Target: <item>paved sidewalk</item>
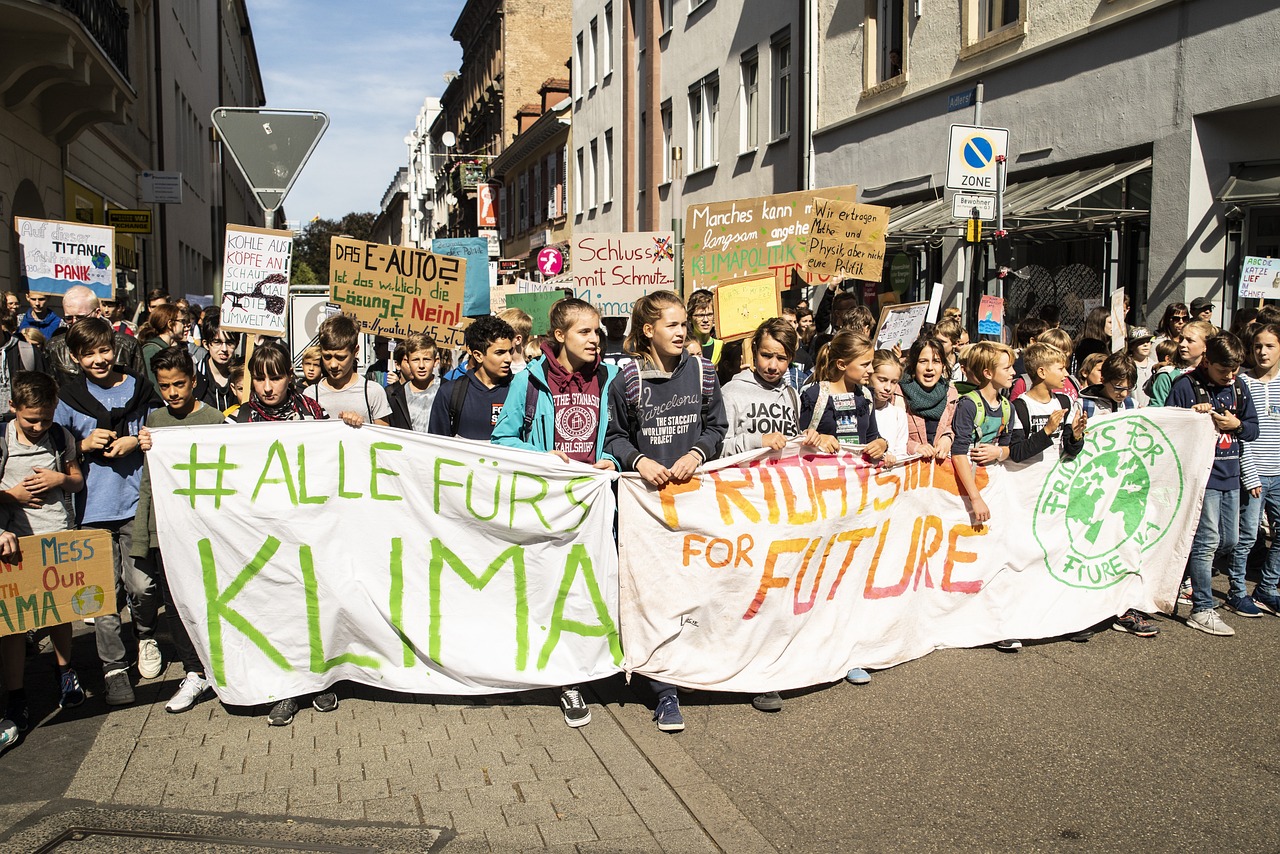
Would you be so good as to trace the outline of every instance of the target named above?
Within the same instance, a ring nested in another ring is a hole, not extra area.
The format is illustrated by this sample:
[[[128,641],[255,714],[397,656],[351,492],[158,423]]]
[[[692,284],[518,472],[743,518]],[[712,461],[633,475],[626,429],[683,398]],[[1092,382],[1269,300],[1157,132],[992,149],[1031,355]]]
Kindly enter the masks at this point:
[[[566,727],[553,690],[467,699],[397,695],[346,685],[340,687],[341,708],[325,715],[304,707],[290,727],[268,727],[264,714],[246,714],[209,698],[184,715],[166,714],[163,704],[179,683],[180,667],[173,666],[158,680],[143,684],[137,706],[110,711],[64,796],[70,804],[136,808],[177,813],[220,813],[248,817],[291,817],[300,822],[317,819],[443,829],[441,851],[714,852],[773,851],[723,793],[673,741],[655,730],[648,712],[617,679],[599,685],[609,702],[591,693],[592,724],[576,730]]]

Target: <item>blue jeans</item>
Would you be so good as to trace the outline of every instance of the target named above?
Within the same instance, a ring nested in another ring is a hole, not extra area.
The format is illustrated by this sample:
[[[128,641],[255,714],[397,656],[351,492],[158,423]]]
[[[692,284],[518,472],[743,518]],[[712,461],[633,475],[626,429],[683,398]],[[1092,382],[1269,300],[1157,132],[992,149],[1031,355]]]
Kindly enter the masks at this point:
[[[1239,576],[1242,586],[1248,557],[1256,542],[1259,533],[1261,513],[1265,510],[1272,532],[1272,543],[1263,567],[1261,577],[1256,589],[1271,595],[1277,595],[1277,587],[1280,582],[1280,476],[1262,476],[1261,497],[1255,498],[1247,492],[1241,492],[1239,539],[1233,555],[1232,578]]]
[[[1215,555],[1220,551],[1232,554],[1238,538],[1240,490],[1223,491],[1212,489],[1206,489],[1200,518],[1190,552],[1188,570],[1193,588],[1192,614],[1215,608],[1212,590],[1212,571]],[[1240,595],[1244,593],[1244,576],[1242,568],[1237,579],[1234,569],[1231,574],[1231,589],[1234,596],[1238,584]]]

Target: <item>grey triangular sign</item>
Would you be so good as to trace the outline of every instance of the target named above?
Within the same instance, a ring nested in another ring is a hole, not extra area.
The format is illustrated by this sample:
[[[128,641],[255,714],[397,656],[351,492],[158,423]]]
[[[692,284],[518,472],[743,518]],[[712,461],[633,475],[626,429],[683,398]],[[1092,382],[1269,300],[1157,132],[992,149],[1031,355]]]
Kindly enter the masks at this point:
[[[250,188],[266,212],[279,208],[329,123],[329,117],[323,112],[299,110],[277,110],[231,107],[218,107],[212,111],[212,120],[224,145],[248,182]]]

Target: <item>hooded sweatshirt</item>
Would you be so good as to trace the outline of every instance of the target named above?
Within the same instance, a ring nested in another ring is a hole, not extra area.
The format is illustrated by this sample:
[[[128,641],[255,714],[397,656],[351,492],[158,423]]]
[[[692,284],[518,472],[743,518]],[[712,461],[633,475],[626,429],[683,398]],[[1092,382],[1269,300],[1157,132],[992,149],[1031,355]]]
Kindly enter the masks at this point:
[[[590,464],[595,462],[596,435],[600,425],[601,391],[597,370],[600,363],[599,351],[595,360],[578,371],[570,371],[561,364],[551,343],[544,340],[542,347],[547,384],[554,404],[554,449],[565,453],[570,459]]]
[[[723,388],[724,404],[728,421],[728,428],[723,453],[729,455],[762,448],[762,436],[772,433],[780,433],[789,438],[801,433],[798,423],[799,395],[784,379],[773,385],[768,384],[753,370],[747,369],[734,376]]]
[[[493,428],[497,422],[510,387],[510,380],[490,388],[481,381],[473,370],[469,370],[461,378],[443,383],[433,402],[428,432],[435,435],[452,436],[487,442],[491,439]],[[452,428],[449,410],[457,383],[469,383],[458,418],[456,434]]]
[[[1222,433],[1218,435],[1215,450],[1215,458],[1206,489],[1228,492],[1241,489],[1241,442],[1255,442],[1259,435],[1259,421],[1254,401],[1242,383],[1245,394],[1238,396],[1235,384],[1226,386],[1216,385],[1201,366],[1192,371],[1194,379],[1201,384],[1214,408],[1235,414],[1242,424],[1235,433]],[[1167,401],[1167,406],[1191,409],[1198,402],[1192,375],[1183,375],[1172,384]]]
[[[706,462],[719,456],[727,429],[725,410],[714,367],[708,359],[684,352],[671,374],[648,366],[639,369],[635,360],[624,364],[618,379],[610,385],[608,395],[609,415],[605,451],[620,462],[624,470],[634,470],[643,456],[668,467],[692,450]]]

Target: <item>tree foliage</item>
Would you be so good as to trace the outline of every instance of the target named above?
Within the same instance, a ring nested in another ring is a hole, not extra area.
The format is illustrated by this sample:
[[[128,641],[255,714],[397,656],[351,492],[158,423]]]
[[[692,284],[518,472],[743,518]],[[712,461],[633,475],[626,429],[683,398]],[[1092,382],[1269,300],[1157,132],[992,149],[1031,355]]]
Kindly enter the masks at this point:
[[[320,283],[329,283],[330,240],[334,236],[347,236],[361,240],[370,240],[376,215],[371,212],[351,212],[337,220],[318,217],[308,222],[294,242],[294,264],[295,270],[305,264]],[[294,282],[301,282],[295,274]]]
[[[302,260],[295,260],[292,265],[290,278],[292,284],[320,284],[319,278],[315,272],[307,262]]]

